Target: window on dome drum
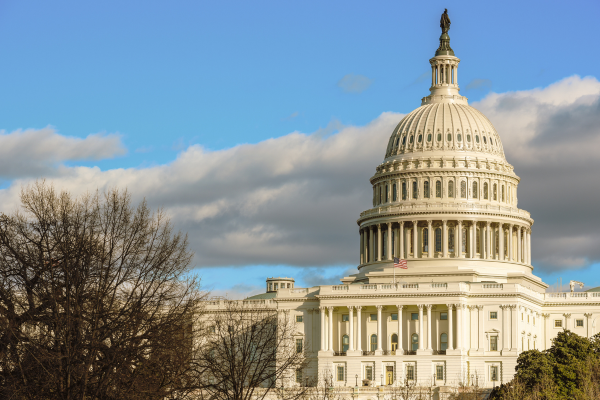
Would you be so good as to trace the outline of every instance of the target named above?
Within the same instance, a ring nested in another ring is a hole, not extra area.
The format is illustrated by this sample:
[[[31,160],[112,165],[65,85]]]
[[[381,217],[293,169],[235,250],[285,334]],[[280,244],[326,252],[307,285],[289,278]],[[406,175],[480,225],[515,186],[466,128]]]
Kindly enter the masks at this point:
[[[490,139],[490,144],[493,145],[493,140],[491,136]]]
[[[391,316],[391,320],[393,321],[397,321],[398,317],[398,314],[396,313],[392,313]]]
[[[430,142],[432,141],[432,135],[430,132],[427,136],[427,141]]]
[[[396,139],[395,146],[396,147],[398,147],[400,138],[399,137]]]
[[[406,182],[402,182],[401,186],[402,194],[401,192],[402,200],[406,200],[407,196],[407,193]]]
[[[442,141],[442,137],[441,133],[438,133],[437,136],[437,141],[440,142]]]
[[[483,187],[483,192],[484,200],[487,200],[488,198],[488,183],[486,182],[484,182]]]
[[[388,189],[388,185],[386,185],[385,188],[385,203],[388,203],[389,201],[388,195],[389,193]]]
[[[370,338],[370,347],[371,351],[376,351],[377,349],[377,336],[376,334],[372,334]]]
[[[441,252],[442,250],[442,233],[441,228],[436,228],[435,231],[435,251],[437,252]]]
[[[477,182],[473,182],[473,198],[478,198],[478,186]]]
[[[406,143],[406,137],[405,135],[402,139],[402,145],[405,145]]]
[[[296,317],[296,322],[299,323],[303,322],[303,316],[299,315],[297,316]]]
[[[443,365],[437,365],[436,368],[436,380],[443,380],[444,378],[444,369]]]
[[[413,181],[413,187],[412,192],[413,190],[412,197],[413,199],[417,199],[418,197],[418,185],[416,181]]]
[[[460,142],[461,142],[462,139],[461,134],[458,134],[457,137],[457,141]]]
[[[449,232],[448,239],[449,241],[448,246],[449,248],[447,249],[451,252],[454,252],[455,242],[454,244],[455,240],[454,229],[450,229]]]
[[[342,340],[342,350],[343,352],[347,352],[349,348],[349,336],[347,335],[343,335]]]
[[[442,333],[440,336],[440,350],[444,350],[443,351],[447,350],[448,344],[448,336],[446,333]]]
[[[349,314],[343,314],[342,317],[342,322],[348,322],[349,320]]]
[[[453,198],[454,196],[454,185],[453,181],[449,181],[448,184],[448,197]]]
[[[496,336],[490,336],[490,351],[497,351],[498,349],[498,337]]]
[[[429,198],[430,191],[429,190],[429,183],[430,182],[426,181],[424,183],[424,196],[425,198]]]
[[[467,142],[471,142],[471,136],[469,134],[465,137],[467,137]]]
[[[448,313],[446,312],[440,312],[440,320],[447,320],[448,318]]]
[[[411,134],[409,141],[410,144],[412,144],[414,139],[412,135]]]
[[[481,250],[480,229],[478,228],[477,227],[475,232],[476,234],[476,253],[477,253],[481,254]]]
[[[485,136],[483,136],[483,140],[484,144],[487,144],[487,141]]]
[[[422,233],[423,252],[428,252],[428,228],[423,228]]]
[[[393,189],[393,200],[394,202],[397,201],[397,185],[394,183],[392,187]]]
[[[475,136],[476,143],[480,143],[480,140],[478,135]]]
[[[466,183],[465,181],[461,181],[461,198],[466,198]]]
[[[584,322],[583,319],[577,319],[576,322],[576,327],[582,327],[584,326]]]
[[[447,135],[447,141],[451,141],[452,140],[452,136],[449,132]]]
[[[274,286],[274,290],[278,290],[278,283],[275,283]]]
[[[497,320],[498,316],[497,318],[497,312],[495,311],[491,311],[490,314],[490,319],[495,320]]]
[[[300,339],[296,339],[296,352],[298,353],[302,353],[303,349],[303,339],[299,338]]]
[[[419,334],[413,333],[411,339],[411,347],[412,351],[414,351],[418,350],[418,344],[419,346],[418,340],[419,342],[418,335]]]
[[[409,380],[414,380],[414,366],[412,365],[407,365],[406,368],[406,379]]]
[[[345,374],[344,373],[344,366],[340,365],[338,365],[337,368],[337,381],[344,381]]]
[[[418,137],[418,143],[421,143],[422,141],[422,137],[421,133]]]
[[[442,193],[441,185],[441,181],[436,181],[436,196],[437,198],[441,198],[441,191]]]
[[[411,313],[411,320],[418,320],[419,314],[417,313]]]
[[[493,188],[493,200],[496,201],[497,199],[497,184],[494,183]]]
[[[397,334],[393,334],[391,338],[391,347],[392,351],[396,351],[398,346],[398,338]]]

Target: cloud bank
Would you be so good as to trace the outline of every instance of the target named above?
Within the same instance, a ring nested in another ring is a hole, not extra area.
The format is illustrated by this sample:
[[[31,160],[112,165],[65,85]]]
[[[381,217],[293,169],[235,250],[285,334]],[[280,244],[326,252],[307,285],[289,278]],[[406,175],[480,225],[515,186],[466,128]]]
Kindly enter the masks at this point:
[[[370,206],[371,188],[368,179],[383,159],[388,138],[402,114],[384,113],[365,126],[339,126],[335,133],[327,129],[311,134],[295,132],[281,137],[219,151],[209,151],[201,146],[189,146],[171,163],[159,166],[102,171],[98,168],[54,166],[62,160],[112,156],[119,153],[120,142],[110,142],[107,137],[83,139],[80,143],[54,137],[55,131],[48,135],[55,140],[66,140],[67,148],[46,153],[37,167],[38,177],[50,177],[55,186],[77,193],[98,188],[127,187],[137,202],[144,196],[153,207],[164,206],[178,228],[188,232],[198,266],[277,265],[306,266],[355,265],[358,259],[358,230],[355,222],[360,212]],[[599,232],[600,214],[595,211],[600,195],[600,83],[596,79],[573,76],[542,89],[489,95],[473,105],[489,117],[500,133],[507,157],[522,179],[519,189],[519,206],[531,212],[535,222],[532,236],[534,265],[548,271],[557,268],[579,268],[600,260]],[[30,178],[15,179],[10,187],[0,191],[4,212],[16,207],[20,185],[29,182]],[[12,157],[17,164],[33,150],[15,143]]]

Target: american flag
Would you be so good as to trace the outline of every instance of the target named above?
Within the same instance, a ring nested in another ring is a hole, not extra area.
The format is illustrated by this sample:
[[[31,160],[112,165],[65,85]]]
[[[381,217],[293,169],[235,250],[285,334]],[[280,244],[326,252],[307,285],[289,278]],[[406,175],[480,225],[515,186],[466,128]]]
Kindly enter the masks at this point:
[[[392,265],[396,268],[400,268],[407,269],[407,260],[401,259],[395,257],[393,260],[394,261],[394,265]]]

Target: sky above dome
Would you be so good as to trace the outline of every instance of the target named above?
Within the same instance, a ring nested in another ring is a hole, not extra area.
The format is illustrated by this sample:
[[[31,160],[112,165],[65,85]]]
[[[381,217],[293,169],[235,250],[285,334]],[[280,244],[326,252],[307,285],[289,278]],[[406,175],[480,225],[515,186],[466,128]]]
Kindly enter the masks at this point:
[[[402,116],[419,106],[421,98],[429,94],[430,70],[428,61],[438,46],[440,14],[449,7],[451,46],[461,61],[457,75],[462,94],[492,121],[502,140],[506,156],[522,179],[519,189],[519,207],[530,211],[535,221],[532,238],[534,272],[553,285],[558,277],[581,280],[591,287],[600,285],[600,213],[596,210],[600,192],[600,53],[594,49],[599,1],[550,2],[401,2],[307,1],[300,2],[102,1],[0,1],[0,190],[1,212],[11,212],[16,206],[20,187],[40,177],[74,193],[109,187],[129,188],[136,202],[145,197],[153,207],[163,206],[177,227],[189,233],[197,272],[215,293],[241,296],[263,291],[266,276],[294,276],[298,286],[334,283],[355,269],[358,258],[358,214],[370,206],[371,188],[368,179],[382,160],[390,133]]]

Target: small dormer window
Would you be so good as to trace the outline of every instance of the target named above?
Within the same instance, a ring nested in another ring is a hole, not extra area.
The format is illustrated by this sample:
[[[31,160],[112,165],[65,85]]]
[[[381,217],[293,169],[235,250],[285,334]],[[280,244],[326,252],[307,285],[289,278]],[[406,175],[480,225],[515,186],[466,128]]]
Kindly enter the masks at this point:
[[[458,134],[457,137],[457,141],[460,142],[461,142],[462,139],[461,134]]]
[[[471,137],[472,136],[468,135],[467,135],[466,139],[467,137],[467,142],[471,142]]]
[[[476,143],[480,143],[480,140],[478,135],[475,136]]]
[[[411,145],[413,142],[413,138],[414,140],[413,136],[411,136],[409,142]]]
[[[451,141],[452,140],[452,136],[449,132],[447,135],[447,141]]]
[[[483,140],[484,144],[487,144],[486,138],[487,137],[483,136]]]
[[[422,141],[422,135],[419,135],[418,138],[418,143],[421,143]]]
[[[438,133],[437,136],[437,141],[440,142],[442,141],[442,137],[441,133]]]
[[[404,136],[402,140],[402,144],[405,145],[406,143],[406,136]]]
[[[430,142],[432,141],[432,135],[430,132],[427,137],[427,141]]]

